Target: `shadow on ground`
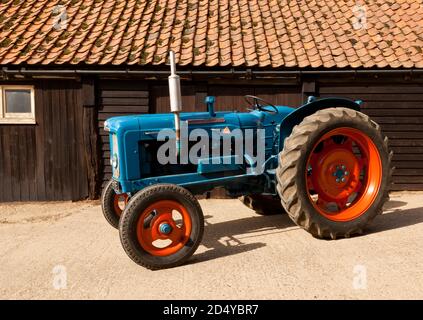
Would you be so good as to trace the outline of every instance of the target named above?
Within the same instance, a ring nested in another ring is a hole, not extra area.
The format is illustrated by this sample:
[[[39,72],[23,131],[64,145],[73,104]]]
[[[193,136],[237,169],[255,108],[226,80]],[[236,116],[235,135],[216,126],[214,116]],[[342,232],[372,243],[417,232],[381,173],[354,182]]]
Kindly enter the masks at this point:
[[[295,225],[286,214],[268,216],[260,216],[248,217],[235,220],[226,221],[213,224],[206,221],[213,216],[206,216],[204,237],[202,243],[208,250],[202,253],[197,254],[192,258],[192,263],[196,263],[206,261],[249,251],[264,247],[266,244],[262,242],[244,243],[243,239],[259,239],[265,235],[287,232],[293,230],[288,228],[296,227]]]
[[[235,220],[221,222],[214,224],[207,222],[212,216],[205,216],[205,231],[202,243],[208,250],[202,253],[196,254],[191,261],[191,263],[197,263],[250,251],[266,246],[266,243],[259,241],[251,243],[244,243],[243,239],[255,239],[260,240],[263,236],[275,233],[282,233],[298,229],[295,224],[291,221],[287,214],[280,215],[247,217]],[[408,204],[403,201],[391,200],[384,207],[385,213],[375,219],[363,236],[367,234],[376,233],[415,225],[423,222],[423,207],[407,209],[400,208]]]
[[[389,211],[377,217],[373,223],[369,227],[367,233],[376,233],[396,229],[407,227],[421,223],[423,223],[423,207],[414,208],[406,209],[399,208],[407,204],[401,201],[390,201],[385,208]],[[392,202],[397,203],[401,202],[403,204],[399,206],[388,206]]]

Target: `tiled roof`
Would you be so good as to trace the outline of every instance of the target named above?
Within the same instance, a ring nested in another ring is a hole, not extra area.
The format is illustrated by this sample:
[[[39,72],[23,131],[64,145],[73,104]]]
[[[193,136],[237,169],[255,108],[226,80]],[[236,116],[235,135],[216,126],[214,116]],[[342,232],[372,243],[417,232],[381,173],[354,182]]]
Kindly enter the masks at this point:
[[[330,68],[334,67],[345,68],[423,67],[423,2],[415,0],[376,0],[370,1],[348,0],[153,0],[0,0],[0,64],[46,64],[155,65],[166,63],[168,50],[174,50],[179,65],[205,66],[243,66],[297,68]]]

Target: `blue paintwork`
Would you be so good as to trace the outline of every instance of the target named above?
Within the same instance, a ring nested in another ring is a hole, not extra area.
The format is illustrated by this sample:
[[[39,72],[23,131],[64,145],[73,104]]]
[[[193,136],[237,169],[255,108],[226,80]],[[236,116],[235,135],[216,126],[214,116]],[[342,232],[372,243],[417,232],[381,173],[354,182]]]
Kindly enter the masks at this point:
[[[132,194],[149,185],[160,183],[173,183],[186,187],[194,193],[201,193],[217,186],[225,187],[234,193],[240,192],[244,194],[262,192],[273,194],[276,193],[274,172],[277,165],[278,154],[283,147],[284,139],[291,133],[293,126],[301,122],[303,118],[321,109],[332,107],[346,107],[359,110],[360,104],[351,100],[339,98],[329,98],[317,100],[310,99],[307,103],[297,109],[285,106],[277,106],[278,113],[274,114],[256,110],[249,112],[214,112],[214,98],[209,96],[206,100],[209,112],[193,112],[180,114],[181,123],[198,119],[202,123],[189,123],[188,131],[198,128],[204,129],[210,134],[214,130],[255,129],[260,128],[265,129],[265,171],[259,173],[255,171],[247,173],[242,165],[220,163],[212,164],[200,161],[196,168],[196,172],[171,173],[167,175],[153,176],[143,176],[148,170],[148,164],[142,161],[146,156],[140,148],[140,142],[156,141],[158,132],[162,129],[167,128],[174,129],[174,114],[152,114],[134,115],[110,118],[106,121],[105,126],[110,132],[110,155],[117,154],[120,176],[113,178],[119,182],[120,191]],[[118,150],[113,150],[112,135],[117,134]],[[250,155],[245,155],[245,161],[248,167]],[[222,121],[213,121],[218,118]],[[154,158],[149,161],[158,160]]]

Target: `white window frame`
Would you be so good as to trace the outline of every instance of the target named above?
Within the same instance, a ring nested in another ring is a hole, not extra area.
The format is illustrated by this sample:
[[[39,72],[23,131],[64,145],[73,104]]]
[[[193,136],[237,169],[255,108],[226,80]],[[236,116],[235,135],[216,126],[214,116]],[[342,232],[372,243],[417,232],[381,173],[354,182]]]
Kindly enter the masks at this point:
[[[28,85],[0,85],[0,124],[36,124],[35,117],[35,99],[34,86]],[[6,99],[5,90],[29,90],[30,94],[31,112],[29,113],[14,113],[6,112]]]

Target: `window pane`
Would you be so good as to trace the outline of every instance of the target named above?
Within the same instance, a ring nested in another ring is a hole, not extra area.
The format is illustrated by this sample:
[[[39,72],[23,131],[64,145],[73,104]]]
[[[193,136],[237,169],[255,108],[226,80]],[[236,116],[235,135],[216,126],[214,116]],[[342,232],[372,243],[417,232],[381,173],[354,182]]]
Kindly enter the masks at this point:
[[[27,89],[6,89],[5,91],[6,113],[31,113],[31,91]]]

